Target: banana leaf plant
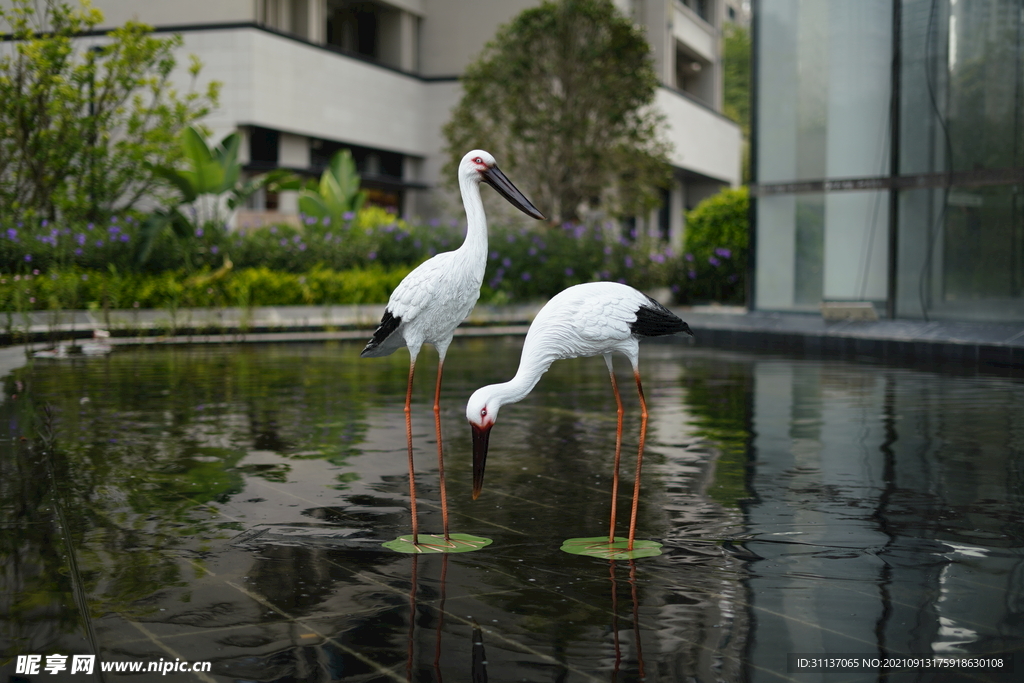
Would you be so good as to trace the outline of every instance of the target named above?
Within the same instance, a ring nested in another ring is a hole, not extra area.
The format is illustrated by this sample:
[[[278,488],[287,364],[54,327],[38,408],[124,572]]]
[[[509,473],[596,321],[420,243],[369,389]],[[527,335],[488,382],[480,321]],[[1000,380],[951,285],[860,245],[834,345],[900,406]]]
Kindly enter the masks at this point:
[[[186,239],[196,234],[196,230],[209,222],[219,226],[226,222],[227,216],[222,215],[222,198],[227,194],[225,203],[229,215],[249,197],[263,187],[275,187],[293,181],[294,175],[282,169],[276,169],[241,183],[241,165],[237,159],[241,140],[237,133],[228,134],[222,141],[211,148],[201,132],[194,125],[182,130],[180,143],[186,168],[163,166],[150,166],[151,171],[178,191],[177,203],[170,207],[153,212],[142,226],[138,261],[141,265],[147,260],[158,235],[169,226],[179,238]],[[187,212],[186,207],[193,209]]]
[[[357,214],[366,199],[366,193],[359,190],[361,179],[350,151],[344,148],[333,156],[328,167],[323,173],[318,184],[302,189],[298,199],[299,212],[318,219],[328,218],[333,226],[340,226],[346,214]]]

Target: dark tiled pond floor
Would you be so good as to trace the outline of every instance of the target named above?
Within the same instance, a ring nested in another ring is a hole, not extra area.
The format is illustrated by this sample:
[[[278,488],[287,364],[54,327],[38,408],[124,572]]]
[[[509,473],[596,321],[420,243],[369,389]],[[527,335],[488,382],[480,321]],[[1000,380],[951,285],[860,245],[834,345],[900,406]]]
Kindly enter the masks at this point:
[[[1018,681],[1006,670],[873,669],[830,674],[789,672],[788,655],[1014,653],[1020,677],[1024,632],[1024,382],[995,376],[941,374],[883,366],[698,350],[681,343],[644,345],[641,362],[651,414],[638,535],[665,543],[661,557],[612,562],[562,553],[561,540],[605,532],[616,409],[600,358],[558,362],[523,403],[505,407],[492,433],[486,485],[480,500],[469,499],[471,443],[463,412],[472,389],[513,375],[522,339],[458,339],[448,355],[442,410],[453,531],[490,537],[494,544],[472,554],[412,556],[386,551],[379,543],[408,532],[408,498],[402,409],[408,356],[359,360],[360,343],[119,350],[105,358],[36,362],[7,376],[0,414],[0,674],[4,680],[415,681]],[[440,529],[432,410],[433,352],[421,355],[414,416],[422,526],[430,532]],[[96,654],[99,662],[210,662],[210,672],[155,674],[17,673],[17,655]],[[626,392],[626,454],[635,448],[639,422],[635,395]],[[619,358],[623,389],[630,386],[626,362]]]

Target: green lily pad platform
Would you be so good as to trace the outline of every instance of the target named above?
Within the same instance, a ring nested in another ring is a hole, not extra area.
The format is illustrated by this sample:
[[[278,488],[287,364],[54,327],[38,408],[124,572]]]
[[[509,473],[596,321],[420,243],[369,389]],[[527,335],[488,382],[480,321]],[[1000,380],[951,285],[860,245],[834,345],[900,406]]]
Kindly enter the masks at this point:
[[[401,536],[394,540],[383,543],[383,547],[402,553],[416,554],[443,553],[460,553],[478,550],[492,543],[491,539],[466,534],[456,533],[448,535],[450,540],[446,541],[443,535],[423,534],[418,535],[418,545],[413,544],[412,534]]]
[[[628,550],[628,538],[615,537],[613,542],[609,544],[608,537],[585,537],[581,538],[571,538],[564,541],[561,550],[568,553],[612,560],[621,559],[634,559],[661,555],[662,544],[655,541],[645,540],[634,540],[633,549]]]

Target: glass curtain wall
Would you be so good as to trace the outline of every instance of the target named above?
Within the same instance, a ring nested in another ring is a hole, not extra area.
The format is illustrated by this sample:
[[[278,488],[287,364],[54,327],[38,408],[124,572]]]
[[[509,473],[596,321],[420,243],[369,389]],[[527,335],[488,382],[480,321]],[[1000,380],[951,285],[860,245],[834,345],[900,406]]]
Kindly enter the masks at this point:
[[[902,0],[901,175],[1024,168],[1024,54],[1024,4],[1019,0]],[[901,191],[899,201],[897,277],[897,316],[979,320],[1024,320],[1024,216],[1020,184],[955,184],[951,186]]]
[[[856,2],[828,2],[821,0],[765,0],[758,4],[758,97],[757,183],[767,184],[882,175],[889,175],[891,32],[892,0],[860,0]],[[756,304],[761,309],[816,310],[822,300],[884,300],[886,295],[888,192],[873,190],[853,192],[802,192],[761,196],[757,201]]]
[[[763,188],[756,201],[756,308],[771,310],[815,310],[821,301],[872,301],[881,312],[894,292],[891,309],[897,317],[996,320],[1024,320],[1024,171],[1024,2],[1017,0],[762,0],[756,3],[756,183]],[[899,81],[892,82],[894,9],[899,12]],[[835,179],[864,178],[872,189],[837,189]],[[896,137],[899,168],[891,169],[890,142]],[[895,217],[889,217],[889,192],[897,192]],[[893,97],[899,117],[898,131],[892,132]],[[890,262],[889,244],[897,246]],[[890,289],[890,267],[896,278]],[[804,184],[788,189],[779,184]]]

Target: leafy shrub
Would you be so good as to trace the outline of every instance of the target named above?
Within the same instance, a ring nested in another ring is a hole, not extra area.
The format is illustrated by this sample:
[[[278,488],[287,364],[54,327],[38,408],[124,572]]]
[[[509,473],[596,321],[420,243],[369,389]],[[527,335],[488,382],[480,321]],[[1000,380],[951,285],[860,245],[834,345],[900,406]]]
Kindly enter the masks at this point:
[[[462,231],[457,229],[458,224],[414,226],[379,207],[368,207],[356,215],[344,213],[342,225],[333,225],[331,221],[305,217],[301,228],[286,224],[277,224],[221,235],[219,240],[203,244],[209,256],[228,253],[237,267],[265,267],[275,270],[303,273],[317,265],[336,270],[367,267],[376,264],[386,267],[414,265],[437,252],[457,248],[462,240]],[[205,264],[212,267],[219,265],[217,258],[208,258]]]
[[[565,223],[559,227],[538,228],[517,228],[499,225],[490,229],[488,264],[481,298],[486,302],[522,301],[550,298],[567,287],[581,283],[601,280],[623,282],[642,289],[663,285],[672,256],[672,250],[647,238],[636,239],[617,237],[618,227],[612,224],[592,225]]]
[[[356,215],[344,214],[340,223],[306,217],[301,225],[275,224],[231,232],[209,225],[183,240],[166,231],[159,237],[144,270],[137,270],[133,248],[139,237],[139,219],[132,215],[111,218],[107,224],[55,227],[43,221],[0,230],[0,273],[7,273],[0,287],[1,305],[7,310],[83,307],[92,302],[111,307],[239,306],[384,302],[405,273],[433,254],[460,246],[466,227],[458,222],[413,225],[378,207],[368,207]],[[643,236],[623,235],[616,224],[592,225],[566,223],[560,226],[492,224],[489,230],[489,253],[481,300],[490,303],[547,299],[573,284],[601,280],[624,282],[642,290],[672,285],[679,303],[708,301],[743,302],[746,260],[746,190],[728,190],[705,201],[688,215],[687,249],[680,255],[660,241]],[[54,285],[25,285],[30,283],[50,280]]]
[[[190,276],[179,270],[155,274],[109,271],[86,271],[75,268],[43,274],[38,272],[0,276],[0,304],[9,314],[28,311],[97,307],[122,308],[166,308],[195,307],[350,304],[386,302],[390,293],[409,271],[409,267],[387,268],[375,265],[341,272],[319,267],[306,274],[273,271],[264,267],[238,270],[220,269],[216,271],[205,270]]]
[[[132,261],[132,250],[137,241],[140,222],[134,214],[113,216],[105,223],[81,222],[50,222],[45,219],[27,219],[8,224],[0,223],[0,268],[1,272],[26,274],[36,270],[45,272],[55,268],[74,266],[91,269],[103,269],[111,264],[120,269],[130,268]]]
[[[37,221],[19,221],[12,225],[0,224],[0,272],[19,274],[75,267],[87,270],[104,270],[112,265],[120,272],[138,269],[151,274],[170,270],[192,272],[219,268],[229,259],[236,268],[260,267],[299,274],[308,272],[318,265],[333,270],[367,267],[376,264],[389,268],[414,265],[436,252],[455,248],[461,243],[463,230],[457,224],[414,226],[379,207],[368,207],[355,216],[348,213],[340,226],[308,218],[302,227],[280,224],[230,232],[209,222],[184,240],[164,230],[156,237],[149,259],[141,269],[136,265],[135,255],[140,238],[141,219],[133,214],[112,217],[104,224]]]
[[[748,253],[748,193],[745,187],[735,189],[726,189],[706,199],[687,214],[684,254],[674,265],[670,276],[677,301],[684,303],[714,302],[740,304],[745,301],[746,274]]]

